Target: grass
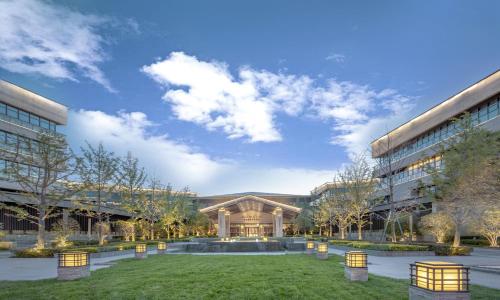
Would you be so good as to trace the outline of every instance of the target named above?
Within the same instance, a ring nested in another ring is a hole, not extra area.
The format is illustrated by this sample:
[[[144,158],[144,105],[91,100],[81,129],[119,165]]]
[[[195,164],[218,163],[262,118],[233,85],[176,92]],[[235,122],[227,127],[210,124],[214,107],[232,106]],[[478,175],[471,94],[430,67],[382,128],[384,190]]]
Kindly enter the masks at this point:
[[[344,279],[343,268],[340,263],[342,258],[338,256],[332,256],[326,261],[317,260],[314,256],[300,255],[258,256],[203,256],[181,255],[165,255],[161,256],[151,256],[144,260],[124,260],[111,267],[93,272],[91,277],[69,282],[61,282],[54,279],[49,280],[13,282],[0,282],[0,299],[218,299],[408,299],[408,281],[385,278],[370,274],[369,282],[349,282]],[[500,294],[500,291],[477,286],[472,286],[472,299],[492,299]]]

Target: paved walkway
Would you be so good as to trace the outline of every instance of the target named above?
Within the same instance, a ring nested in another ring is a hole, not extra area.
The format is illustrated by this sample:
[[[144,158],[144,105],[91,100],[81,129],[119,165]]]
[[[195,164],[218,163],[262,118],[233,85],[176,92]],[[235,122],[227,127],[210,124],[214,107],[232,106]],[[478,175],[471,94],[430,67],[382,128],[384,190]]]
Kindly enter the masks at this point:
[[[409,279],[409,264],[416,261],[435,260],[461,263],[467,266],[491,265],[500,266],[500,251],[481,249],[476,249],[471,256],[437,257],[384,257],[368,256],[369,264],[368,269],[370,273],[397,279]],[[53,278],[57,277],[57,259],[53,258],[8,258],[0,256],[0,280],[8,280],[12,281],[23,280],[35,280]],[[474,284],[500,289],[500,274],[480,272],[480,271],[471,270],[471,282]],[[132,258],[134,254],[123,255],[103,258],[95,258],[91,259],[91,270],[99,269],[108,267],[112,265],[114,261],[127,258]],[[238,252],[234,253],[197,253],[192,255],[274,255],[299,254],[302,252],[250,252],[246,253]],[[340,255],[343,255],[345,251],[330,248],[328,253]],[[168,254],[185,254],[170,248]],[[155,254],[157,250],[148,251],[149,254]]]
[[[392,257],[368,256],[368,269],[369,273],[397,279],[409,279],[409,264],[418,261],[442,261],[459,263],[469,267],[472,266],[490,265],[500,266],[500,251],[476,248],[471,256],[449,256],[445,257],[441,256],[437,257],[432,256],[398,257]],[[478,271],[470,270],[471,283],[493,288],[500,289],[500,274],[494,273],[489,273]],[[330,248],[329,253],[335,254],[343,256],[345,251]]]

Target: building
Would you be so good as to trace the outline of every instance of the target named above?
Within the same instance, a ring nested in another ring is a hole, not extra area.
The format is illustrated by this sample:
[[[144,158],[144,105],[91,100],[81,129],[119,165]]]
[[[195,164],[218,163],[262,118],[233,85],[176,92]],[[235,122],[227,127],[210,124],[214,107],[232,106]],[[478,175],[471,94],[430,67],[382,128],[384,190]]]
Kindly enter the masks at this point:
[[[292,221],[300,212],[302,207],[310,203],[310,196],[306,195],[295,195],[251,192],[243,193],[197,197],[197,202],[200,208],[200,212],[206,214],[212,221],[216,225],[218,236],[222,238],[231,236],[248,237],[254,237],[267,236],[282,237]]]
[[[500,130],[499,104],[500,96],[500,71],[497,71],[416,117],[385,134],[371,143],[372,157],[378,161],[375,175],[380,179],[381,185],[376,196],[386,200],[376,207],[374,211],[382,211],[390,209],[388,203],[389,195],[389,179],[392,180],[394,200],[397,206],[402,207],[419,203],[429,211],[433,209],[431,201],[422,192],[422,188],[432,188],[430,176],[425,172],[425,166],[431,165],[439,168],[441,164],[437,145],[455,134],[457,130],[451,120],[469,111],[474,125],[481,126],[489,130],[496,131]]]
[[[0,147],[2,151],[0,151],[0,202],[12,206],[22,206],[26,209],[31,210],[26,205],[29,201],[22,194],[22,188],[6,174],[5,170],[11,159],[5,154],[11,152],[15,153],[17,146],[27,139],[35,141],[41,132],[62,136],[59,131],[62,126],[66,125],[68,116],[68,108],[63,105],[8,82],[0,80]],[[2,223],[3,229],[12,234],[35,232],[38,226],[26,220],[20,220],[11,215],[4,209],[0,209],[0,223]],[[82,232],[90,232],[96,220],[88,215],[78,213],[71,201],[61,201],[57,207],[63,218],[71,217],[78,221]],[[125,211],[110,207],[105,210],[112,219],[121,218],[128,218]],[[49,218],[46,223],[46,229],[50,230],[57,218]],[[26,166],[26,171],[31,172],[35,166]]]

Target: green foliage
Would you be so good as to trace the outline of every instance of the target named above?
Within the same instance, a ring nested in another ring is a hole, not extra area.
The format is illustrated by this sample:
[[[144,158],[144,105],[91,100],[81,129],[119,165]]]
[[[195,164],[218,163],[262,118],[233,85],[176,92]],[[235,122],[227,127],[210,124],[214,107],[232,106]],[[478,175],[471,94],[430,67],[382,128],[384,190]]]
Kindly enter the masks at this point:
[[[473,250],[473,248],[468,246],[464,246],[454,247],[451,245],[435,245],[431,246],[431,248],[435,253],[438,256],[468,256]]]
[[[213,256],[169,255],[167,256],[152,256],[145,260],[123,260],[108,268],[93,271],[91,276],[80,280],[62,282],[55,279],[34,281],[0,282],[0,299],[156,299],[160,298],[179,299],[336,299],[408,299],[408,280],[400,280],[382,277],[371,274],[367,282],[356,283],[345,280],[341,257],[334,255],[323,261],[307,255],[250,256]],[[493,299],[498,295],[498,290],[472,285],[471,290],[471,298],[476,300]]]
[[[14,252],[15,257],[22,258],[49,258],[54,257],[55,253],[59,252],[61,250],[50,248],[39,249],[27,248],[29,249],[18,250]]]
[[[490,242],[488,240],[484,239],[466,239],[462,238],[461,241],[461,243],[465,245],[476,246],[489,246],[490,244]]]
[[[383,251],[428,251],[430,247],[426,246],[420,245],[398,244],[394,244],[390,243],[385,244],[373,243],[365,241],[358,241],[336,240],[331,240],[330,243],[334,245],[356,248],[361,249]]]

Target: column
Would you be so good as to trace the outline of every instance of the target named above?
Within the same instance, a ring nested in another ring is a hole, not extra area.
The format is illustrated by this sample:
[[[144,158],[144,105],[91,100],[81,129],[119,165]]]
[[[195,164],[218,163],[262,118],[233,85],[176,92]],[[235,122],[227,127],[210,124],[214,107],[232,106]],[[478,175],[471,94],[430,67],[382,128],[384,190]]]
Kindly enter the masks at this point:
[[[231,236],[230,231],[231,224],[230,221],[230,213],[231,212],[227,211],[225,213],[225,222],[226,222],[225,226],[226,232],[225,230],[226,234],[226,237],[230,237]]]
[[[91,239],[92,227],[92,219],[89,215],[88,220],[88,224],[87,235],[89,240]]]
[[[222,208],[218,210],[218,237],[221,238],[225,237],[225,210],[226,209]]]
[[[282,209],[278,207],[275,211],[276,215],[275,214],[276,222],[276,237],[283,237],[283,220]]]
[[[272,214],[272,221],[273,233],[273,237],[276,237],[276,216],[274,211]]]
[[[67,230],[68,228],[69,210],[67,209],[63,209],[62,212],[63,226],[64,230]]]

